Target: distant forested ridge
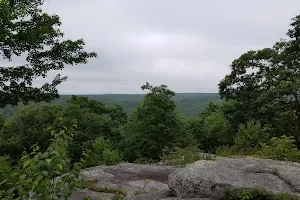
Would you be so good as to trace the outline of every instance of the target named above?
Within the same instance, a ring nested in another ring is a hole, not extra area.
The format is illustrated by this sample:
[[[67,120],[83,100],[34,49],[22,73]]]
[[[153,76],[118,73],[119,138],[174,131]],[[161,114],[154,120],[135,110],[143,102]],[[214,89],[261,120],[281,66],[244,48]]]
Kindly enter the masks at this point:
[[[204,110],[207,105],[211,102],[217,103],[221,102],[220,95],[216,93],[178,93],[172,98],[176,104],[176,108],[177,112],[178,112],[184,116],[198,116],[202,110]],[[144,94],[103,94],[101,95],[77,95],[80,96],[84,96],[104,103],[108,105],[118,104],[122,107],[129,116],[132,112],[145,96]],[[72,95],[61,95],[60,98],[54,100],[49,104],[53,105],[58,104],[64,107],[67,105],[66,100],[71,98]],[[14,109],[10,106],[0,109],[4,114],[8,116],[12,114]]]

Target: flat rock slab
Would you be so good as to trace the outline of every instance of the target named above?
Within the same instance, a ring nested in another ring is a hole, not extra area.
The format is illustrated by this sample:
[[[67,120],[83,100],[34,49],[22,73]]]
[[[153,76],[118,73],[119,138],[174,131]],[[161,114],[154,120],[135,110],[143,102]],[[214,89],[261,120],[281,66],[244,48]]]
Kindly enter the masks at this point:
[[[300,191],[300,163],[287,162],[263,159],[245,158],[218,158],[214,161],[202,160],[175,171],[169,177],[169,187],[175,196],[185,198],[200,198],[219,199],[223,196],[226,189],[232,189],[253,188],[261,186],[270,192],[277,193],[287,192],[287,193],[299,195]]]
[[[129,163],[125,163],[115,166],[99,166],[86,169],[81,172],[80,177],[81,179],[89,181],[93,181],[95,186],[100,187],[104,187],[109,188],[118,189],[126,193],[127,195],[132,196],[139,194],[153,193],[161,191],[168,191],[168,176],[176,169],[175,167],[155,165],[145,165]],[[83,200],[81,199],[73,199],[71,200]],[[84,193],[80,189],[79,192]],[[87,192],[87,190],[84,191]]]
[[[106,200],[112,200],[114,198],[115,194],[105,193],[94,192],[94,191],[83,189],[77,189],[79,190],[75,191],[69,199],[70,200],[83,200],[87,197],[89,197],[93,200],[99,200],[97,199]]]
[[[163,189],[165,190],[159,190],[161,191],[154,192],[138,195],[127,196],[124,200],[159,200],[168,198],[170,196],[170,192],[171,191]]]

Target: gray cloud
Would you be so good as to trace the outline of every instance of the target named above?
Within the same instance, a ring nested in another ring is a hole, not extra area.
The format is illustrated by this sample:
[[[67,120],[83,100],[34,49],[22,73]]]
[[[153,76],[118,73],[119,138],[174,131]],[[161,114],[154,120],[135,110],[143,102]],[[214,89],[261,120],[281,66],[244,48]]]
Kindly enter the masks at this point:
[[[87,50],[94,50],[99,54],[99,58],[90,60],[89,64],[65,68],[61,73],[68,76],[68,80],[59,87],[61,93],[89,94],[96,93],[141,93],[140,86],[147,81],[154,85],[165,84],[177,92],[217,92],[217,84],[229,71],[229,64],[246,51],[271,46],[281,38],[285,37],[285,33],[289,27],[290,19],[299,13],[300,0],[263,0],[244,1],[238,0],[213,0],[209,1],[199,0],[74,0],[46,1],[45,11],[60,15],[63,24],[62,28],[67,38],[75,39],[84,38]]]

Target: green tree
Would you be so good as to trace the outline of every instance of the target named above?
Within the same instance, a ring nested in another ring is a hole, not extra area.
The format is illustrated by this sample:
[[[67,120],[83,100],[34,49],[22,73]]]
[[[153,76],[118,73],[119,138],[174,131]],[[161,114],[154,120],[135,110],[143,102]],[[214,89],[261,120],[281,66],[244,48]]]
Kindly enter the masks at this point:
[[[271,48],[267,48],[256,51],[250,51],[244,54],[238,59],[234,60],[231,65],[231,73],[224,78],[219,84],[219,92],[222,98],[229,100],[235,100],[239,110],[243,112],[244,117],[240,119],[236,118],[235,120],[241,123],[251,120],[257,120],[261,121],[262,125],[269,124],[274,128],[273,135],[279,135],[287,132],[294,136],[299,148],[300,146],[300,83],[300,73],[299,69],[300,63],[299,57],[300,53],[300,14],[292,19],[291,27],[287,33],[288,39],[282,40],[278,42]]]
[[[142,86],[142,90],[149,90],[142,102],[138,106],[137,108],[130,117],[128,123],[124,127],[124,140],[123,142],[125,146],[124,155],[128,161],[133,161],[142,157],[150,159],[158,160],[164,147],[173,147],[178,145],[178,138],[182,137],[180,129],[181,130],[180,118],[175,111],[175,103],[170,98],[176,94],[174,92],[168,89],[166,85],[156,86],[157,87],[152,86],[148,83]]]
[[[67,101],[68,105],[64,112],[64,124],[68,126],[74,123],[78,123],[78,130],[74,135],[73,140],[70,144],[69,152],[72,160],[76,160],[80,158],[81,152],[85,149],[91,149],[95,139],[101,136],[106,140],[110,140],[114,148],[118,147],[121,139],[121,135],[120,128],[127,120],[127,116],[122,107],[116,105],[112,106],[107,106],[103,103],[86,97],[72,96],[72,98]]]
[[[232,129],[230,121],[226,117],[222,110],[223,104],[208,103],[210,104],[200,113],[199,117],[190,118],[189,121],[190,121],[189,128],[190,132],[194,135],[197,141],[197,147],[206,152],[214,152],[218,146],[225,145],[230,145],[233,143],[233,139],[234,133]]]
[[[69,125],[69,124],[77,122],[78,124],[78,130],[74,134],[73,139],[70,143],[68,150],[70,158],[74,161],[76,161],[79,159],[82,152],[85,149],[91,148],[94,141],[97,137],[102,136],[108,139],[111,134],[112,136],[112,130],[108,122],[100,115],[94,113],[90,113],[87,111],[79,108],[75,105],[71,105],[72,108],[69,107],[64,113],[65,119],[65,124]]]
[[[42,101],[47,101],[59,97],[56,86],[66,80],[66,77],[61,77],[59,73],[50,83],[46,83],[40,87],[33,86],[33,80],[39,77],[46,78],[49,71],[54,70],[62,70],[67,65],[74,65],[82,63],[86,63],[88,58],[95,57],[98,55],[93,52],[90,53],[83,50],[84,41],[81,39],[75,41],[67,40],[62,40],[63,34],[59,28],[61,23],[58,15],[50,15],[43,12],[41,7],[45,0],[0,0],[0,53],[4,60],[12,61],[17,57],[24,57],[24,64],[8,67],[0,66],[0,107],[7,105],[16,105],[20,102],[27,103],[31,101],[37,102]]]
[[[216,148],[219,146],[223,146],[232,144],[233,138],[233,134],[231,131],[231,127],[229,122],[221,111],[217,111],[212,113],[204,119],[201,129],[200,135],[196,135],[198,136],[197,138],[200,144],[201,149],[211,152],[215,152]]]
[[[50,106],[35,104],[29,105],[18,107],[16,113],[4,123],[2,131],[0,131],[0,150],[1,155],[5,154],[9,154],[13,158],[19,157],[24,149],[28,151],[31,146],[35,144],[39,145],[42,151],[47,149],[49,147],[51,135],[48,129],[50,126],[54,128],[60,124],[59,119],[62,113],[62,108],[59,106]]]

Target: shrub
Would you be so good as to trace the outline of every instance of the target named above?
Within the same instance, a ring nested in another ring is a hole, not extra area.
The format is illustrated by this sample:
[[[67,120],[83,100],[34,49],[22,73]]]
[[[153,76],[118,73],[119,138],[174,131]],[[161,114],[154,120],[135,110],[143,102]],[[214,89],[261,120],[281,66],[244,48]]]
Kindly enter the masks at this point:
[[[167,149],[164,150],[164,153],[161,159],[162,162],[167,165],[183,165],[187,164],[192,163],[198,160],[211,160],[215,158],[215,156],[214,155],[201,152],[197,147],[191,146],[187,146],[189,147],[182,148],[176,147],[172,150],[170,151]]]
[[[249,121],[246,125],[242,124],[239,127],[239,133],[234,139],[234,146],[238,149],[242,150],[243,149],[258,149],[262,143],[269,141],[269,133],[268,135],[269,128],[267,127],[262,127],[261,123],[256,121]]]
[[[277,137],[271,138],[269,144],[264,144],[261,149],[261,150],[257,152],[257,154],[264,158],[268,158],[272,159],[288,161],[300,162],[300,152],[297,148],[295,144],[295,141],[292,136],[288,137],[286,136],[282,136],[279,138]]]
[[[295,141],[292,136],[288,137],[286,136],[282,136],[279,138],[277,137],[271,138],[269,142],[261,144],[261,148],[257,149],[250,149],[252,148],[246,149],[239,149],[234,146],[230,147],[226,146],[227,147],[221,147],[217,149],[217,155],[222,156],[250,156],[268,159],[280,160],[287,161],[300,162],[300,152],[297,148],[295,144]]]
[[[223,147],[218,147],[216,150],[216,155],[224,157],[244,156],[248,156],[257,157],[260,155],[256,155],[257,149],[249,148],[238,149],[236,146],[221,146]]]
[[[261,123],[257,121],[249,121],[246,125],[242,124],[239,127],[239,133],[234,138],[234,145],[230,147],[228,146],[218,147],[216,151],[216,154],[220,156],[248,156],[250,155],[255,156],[256,153],[261,147],[265,143],[269,141],[269,127],[262,127]]]
[[[87,154],[86,158],[85,167],[90,167],[100,165],[114,165],[120,163],[122,160],[122,156],[119,151],[113,149],[111,142],[107,140],[103,140],[105,139],[102,137],[98,137],[94,142],[92,146],[92,148],[87,150]]]
[[[8,200],[15,199],[38,199],[45,200],[66,199],[71,195],[77,184],[78,177],[81,167],[83,161],[75,164],[71,167],[70,161],[66,156],[67,154],[66,149],[68,145],[68,142],[71,138],[73,130],[69,130],[65,127],[57,133],[54,131],[51,132],[52,137],[50,145],[46,151],[42,153],[37,145],[31,147],[32,151],[31,153],[24,152],[23,155],[15,169],[8,177],[1,182],[0,187],[0,199],[4,198]],[[10,188],[7,190],[4,188]]]
[[[298,196],[294,196],[286,193],[276,194],[271,193],[267,191],[263,188],[254,188],[256,189],[252,189],[232,190],[227,190],[222,200],[300,200],[300,199]]]
[[[135,163],[140,164],[153,164],[157,163],[157,161],[150,158],[141,157],[137,159],[133,162]]]

